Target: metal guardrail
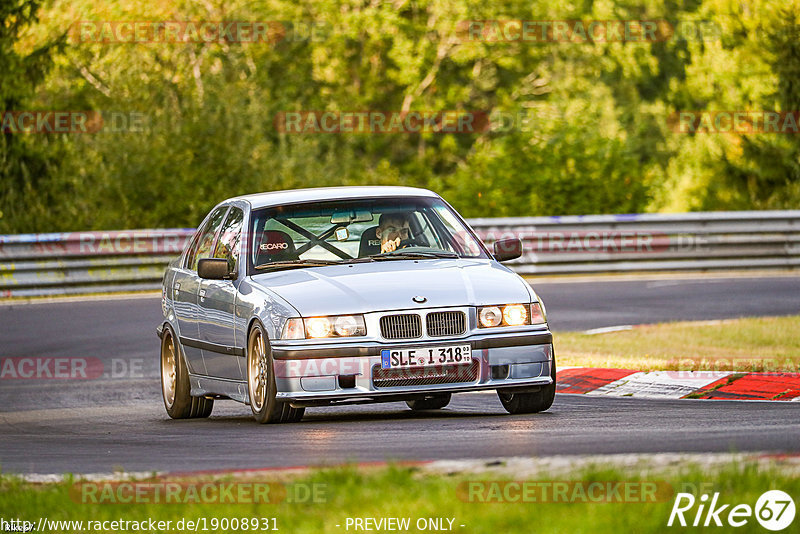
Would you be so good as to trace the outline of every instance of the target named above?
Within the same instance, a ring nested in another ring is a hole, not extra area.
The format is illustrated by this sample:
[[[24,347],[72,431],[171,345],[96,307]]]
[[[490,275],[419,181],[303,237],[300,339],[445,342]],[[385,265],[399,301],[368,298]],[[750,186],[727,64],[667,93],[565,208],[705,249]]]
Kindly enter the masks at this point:
[[[148,290],[158,289],[167,263],[181,252],[186,242],[194,233],[194,229],[169,229],[165,230],[145,230],[5,235],[0,236],[0,298]]]
[[[507,264],[524,275],[660,271],[691,271],[737,269],[745,270],[764,269],[795,269],[800,267],[800,210],[778,211],[700,212],[681,214],[651,214],[475,219],[468,221],[486,243],[505,237],[520,237],[523,241],[523,257]]]
[[[523,242],[523,257],[507,264],[523,275],[664,271],[693,271],[735,269],[797,269],[800,265],[800,210],[785,211],[705,212],[682,214],[654,214],[470,219],[470,224],[487,244],[506,237],[519,237]],[[189,229],[122,231],[8,235],[0,236],[0,298],[147,290],[158,289],[166,263],[181,251],[194,230]]]

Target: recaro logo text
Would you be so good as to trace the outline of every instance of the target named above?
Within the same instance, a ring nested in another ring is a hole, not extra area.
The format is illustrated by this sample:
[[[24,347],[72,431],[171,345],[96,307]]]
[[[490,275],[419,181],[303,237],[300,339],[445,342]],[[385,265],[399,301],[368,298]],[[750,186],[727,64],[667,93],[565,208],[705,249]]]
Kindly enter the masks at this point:
[[[261,250],[289,249],[288,248],[288,244],[284,242],[282,243],[269,243],[261,244],[260,246]]]

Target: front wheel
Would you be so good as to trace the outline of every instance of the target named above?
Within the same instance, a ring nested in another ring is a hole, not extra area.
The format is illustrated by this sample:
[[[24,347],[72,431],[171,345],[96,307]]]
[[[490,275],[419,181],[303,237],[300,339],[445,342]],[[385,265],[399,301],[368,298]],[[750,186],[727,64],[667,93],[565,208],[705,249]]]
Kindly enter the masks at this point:
[[[552,384],[540,388],[539,391],[533,392],[515,393],[502,390],[497,391],[498,396],[505,410],[511,414],[521,414],[536,413],[545,411],[551,407],[554,400],[556,388],[556,366],[555,359],[550,361]]]
[[[247,356],[247,375],[248,393],[250,404],[255,420],[259,423],[270,423],[293,422],[299,421],[303,416],[305,408],[293,408],[288,402],[281,402],[276,399],[277,390],[273,368],[271,351],[261,324],[256,322],[248,335]]]
[[[195,418],[204,418],[209,416],[213,408],[213,399],[191,396],[188,369],[184,360],[181,356],[181,352],[174,334],[170,326],[165,324],[162,335],[160,364],[161,374],[162,395],[167,413],[172,419]]]

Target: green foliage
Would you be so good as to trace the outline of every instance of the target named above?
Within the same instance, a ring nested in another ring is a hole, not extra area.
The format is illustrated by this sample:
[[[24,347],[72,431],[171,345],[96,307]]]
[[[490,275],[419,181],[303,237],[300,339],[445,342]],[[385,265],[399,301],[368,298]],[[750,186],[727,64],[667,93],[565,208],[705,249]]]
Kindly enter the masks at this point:
[[[773,135],[742,137],[742,157],[732,160],[725,157],[723,175],[727,178],[726,185],[736,193],[738,208],[796,208],[800,199],[800,135]],[[764,33],[764,46],[769,54],[769,63],[777,79],[777,88],[760,102],[765,109],[788,112],[797,112],[800,108],[800,5],[789,5],[778,9],[775,14],[767,19],[768,26]]]
[[[58,138],[35,139],[3,132],[0,139],[0,230],[27,231],[44,230],[36,223],[46,206],[56,201],[69,187],[57,170],[59,160],[67,157],[68,148]],[[51,56],[63,42],[63,37],[38,44],[26,53],[20,53],[15,46],[25,28],[37,22],[37,16],[41,3],[35,0],[15,0],[0,3],[0,104],[1,110],[16,111],[27,109],[34,101],[34,92],[45,76],[51,65]]]
[[[171,521],[170,532],[182,521],[204,522],[199,531],[224,532],[244,530],[228,527],[231,519],[273,518],[279,532],[308,533],[333,533],[359,529],[346,520],[400,518],[410,521],[410,532],[430,531],[421,527],[426,518],[441,519],[446,529],[452,520],[451,530],[482,534],[538,532],[547,533],[621,532],[660,533],[671,530],[667,525],[679,493],[690,493],[697,502],[683,516],[689,527],[696,516],[712,525],[706,531],[731,531],[728,516],[734,506],[745,505],[753,512],[735,532],[764,533],[753,511],[763,492],[778,489],[794,497],[800,490],[800,479],[791,457],[750,455],[728,458],[711,456],[704,460],[661,455],[627,456],[606,462],[589,463],[577,458],[572,468],[546,465],[545,461],[515,459],[512,466],[475,462],[465,465],[421,467],[383,466],[368,468],[345,466],[314,470],[300,476],[278,471],[244,479],[226,477],[156,478],[130,483],[76,481],[68,477],[64,482],[34,484],[9,475],[0,476],[0,502],[6,518],[18,518],[32,522],[80,521],[84,531],[98,522],[125,521]],[[253,498],[252,488],[265,483],[277,488],[281,482],[301,497],[264,503]],[[215,503],[216,484],[238,484],[244,491]],[[159,494],[147,488],[181,484],[181,489],[165,503],[164,490]],[[717,498],[715,509],[722,529],[708,515],[709,505],[699,505],[704,495],[709,499]],[[82,502],[81,484],[91,487],[100,502]],[[671,529],[681,529],[678,515]],[[63,529],[81,530],[76,524]]]
[[[773,0],[600,0],[592,2],[505,0],[499,2],[430,0],[383,2],[290,0],[178,2],[71,0],[4,2],[0,40],[0,95],[4,109],[102,110],[107,128],[92,134],[5,134],[0,149],[0,233],[141,227],[194,226],[215,202],[236,194],[289,188],[352,184],[405,184],[436,189],[468,216],[495,216],[790,207],[800,199],[798,136],[685,135],[671,130],[666,119],[675,110],[798,109],[800,60],[796,4]],[[274,126],[280,112],[299,111],[463,110],[528,118],[509,127],[471,133],[288,134]],[[465,39],[458,29],[463,20],[635,20],[706,21],[721,31],[705,39],[685,33],[654,42],[509,42]],[[76,21],[135,21],[139,20],[244,21],[289,21],[282,39],[268,43],[107,43],[82,41],[68,31]],[[141,128],[109,129],[113,116],[144,117]]]

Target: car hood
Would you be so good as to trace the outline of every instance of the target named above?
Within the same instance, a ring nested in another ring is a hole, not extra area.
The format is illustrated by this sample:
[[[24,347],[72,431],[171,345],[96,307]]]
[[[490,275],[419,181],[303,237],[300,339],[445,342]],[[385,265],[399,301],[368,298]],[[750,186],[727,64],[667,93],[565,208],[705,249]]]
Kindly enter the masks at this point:
[[[531,296],[527,284],[517,274],[496,262],[488,260],[438,259],[434,260],[400,260],[296,269],[260,274],[252,277],[253,282],[281,296],[303,316],[329,315],[416,308],[529,302]],[[417,304],[411,298],[420,296],[426,298],[425,304]]]

